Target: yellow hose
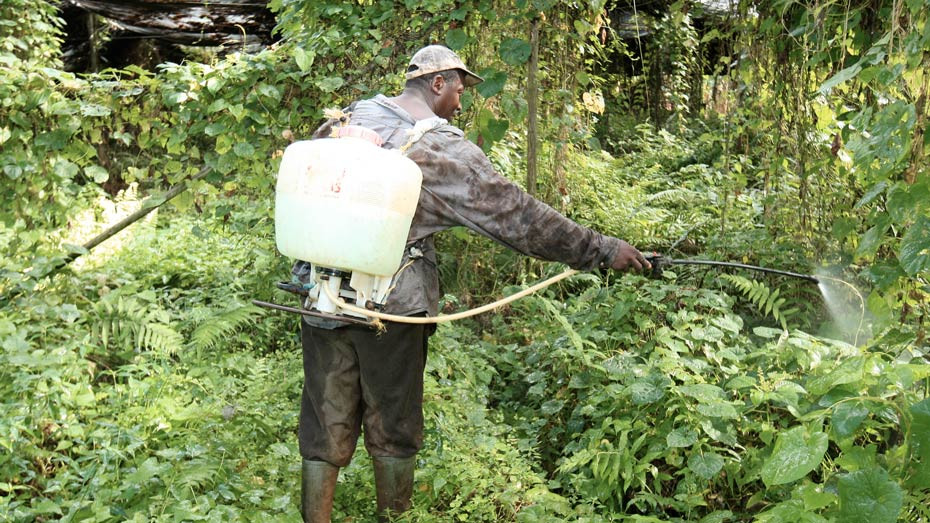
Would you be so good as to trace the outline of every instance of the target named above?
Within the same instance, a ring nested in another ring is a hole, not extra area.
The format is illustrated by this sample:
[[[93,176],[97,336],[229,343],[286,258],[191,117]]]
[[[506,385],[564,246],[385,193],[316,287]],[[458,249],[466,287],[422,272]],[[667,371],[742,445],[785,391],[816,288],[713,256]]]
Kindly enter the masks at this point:
[[[421,324],[439,323],[453,321],[469,317],[489,311],[507,304],[540,290],[579,272],[573,269],[569,269],[555,276],[512,295],[486,305],[470,310],[452,314],[431,317],[413,316],[404,316],[381,313],[349,304],[333,294],[327,285],[322,285],[323,290],[329,299],[341,309],[366,316],[375,319],[400,323]]]

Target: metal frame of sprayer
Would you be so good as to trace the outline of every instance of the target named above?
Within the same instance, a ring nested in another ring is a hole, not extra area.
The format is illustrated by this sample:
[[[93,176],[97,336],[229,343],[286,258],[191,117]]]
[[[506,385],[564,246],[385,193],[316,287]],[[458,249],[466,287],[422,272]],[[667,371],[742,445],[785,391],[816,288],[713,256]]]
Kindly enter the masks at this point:
[[[341,310],[337,306],[321,288],[325,285],[329,288],[333,296],[341,298],[348,303],[370,310],[381,310],[391,289],[392,276],[380,276],[368,274],[358,271],[347,271],[311,264],[313,286],[309,288],[305,301],[305,308],[310,309],[315,309],[324,314],[344,314],[366,319],[363,315]],[[348,279],[348,290],[341,284]]]
[[[356,271],[347,271],[326,267],[321,267],[311,264],[311,283],[304,284],[284,282],[277,282],[276,288],[302,296],[304,308],[290,307],[270,302],[252,300],[252,304],[280,311],[362,325],[371,326],[369,318],[361,314],[339,308],[323,290],[323,286],[328,286],[332,295],[346,302],[371,311],[381,311],[391,289],[394,276],[378,276]]]

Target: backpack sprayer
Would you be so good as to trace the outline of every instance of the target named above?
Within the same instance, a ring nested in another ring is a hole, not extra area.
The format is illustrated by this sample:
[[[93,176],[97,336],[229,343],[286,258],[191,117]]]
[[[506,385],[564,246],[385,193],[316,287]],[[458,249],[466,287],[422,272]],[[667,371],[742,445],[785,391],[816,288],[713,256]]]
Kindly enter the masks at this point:
[[[283,255],[310,263],[309,281],[301,283],[278,282],[277,287],[302,296],[304,309],[256,300],[252,304],[281,311],[376,327],[381,320],[409,323],[440,323],[476,315],[507,304],[577,273],[569,270],[496,302],[464,312],[434,317],[408,317],[380,313],[398,274],[407,267],[400,267],[410,227],[418,202],[422,178],[419,167],[400,151],[380,148],[382,141],[378,133],[359,126],[335,127],[331,138],[295,142],[287,147],[283,155],[276,186],[275,215],[276,246]],[[778,274],[818,282],[813,276],[742,264],[716,261],[671,259],[653,252],[645,256],[652,266],[651,276],[658,279],[667,266],[684,264],[732,267]],[[412,142],[425,131],[414,127]]]

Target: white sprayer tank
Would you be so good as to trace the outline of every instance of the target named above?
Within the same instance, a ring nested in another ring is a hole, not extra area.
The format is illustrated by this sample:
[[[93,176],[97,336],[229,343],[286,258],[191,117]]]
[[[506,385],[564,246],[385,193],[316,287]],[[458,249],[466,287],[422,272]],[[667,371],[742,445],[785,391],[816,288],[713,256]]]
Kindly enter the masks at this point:
[[[362,127],[348,126],[340,129],[341,137],[296,142],[287,147],[283,155],[277,180],[275,210],[275,229],[277,249],[286,256],[310,262],[315,266],[389,277],[399,268],[412,220],[418,201],[422,177],[420,167],[397,151],[380,148],[380,136]]]

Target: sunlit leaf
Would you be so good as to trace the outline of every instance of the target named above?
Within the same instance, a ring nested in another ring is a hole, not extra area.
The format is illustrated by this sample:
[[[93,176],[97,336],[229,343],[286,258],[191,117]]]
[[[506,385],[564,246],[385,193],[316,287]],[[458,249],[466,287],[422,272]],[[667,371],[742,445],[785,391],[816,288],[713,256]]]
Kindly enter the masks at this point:
[[[778,485],[795,481],[805,476],[819,466],[827,449],[828,443],[828,436],[820,431],[809,433],[806,427],[799,426],[778,435],[772,455],[764,463],[761,472],[763,482],[768,486]]]
[[[930,270],[930,219],[921,215],[907,231],[902,239],[898,257],[906,273],[910,276],[916,276],[920,273]]]
[[[295,46],[294,53],[295,60],[299,68],[303,72],[308,72],[312,66],[315,58],[315,53],[311,51],[307,51],[299,46]]]
[[[840,71],[825,81],[818,89],[822,94],[827,94],[835,87],[855,77],[860,72],[862,68],[861,64],[857,63]]]
[[[320,80],[315,83],[318,88],[324,92],[332,92],[338,89],[343,86],[345,81],[342,77],[327,77]]]
[[[109,178],[109,174],[106,169],[98,165],[92,165],[84,168],[84,170],[86,175],[90,178],[96,183],[103,183]]]
[[[689,447],[697,442],[697,433],[691,429],[683,428],[677,428],[669,433],[666,437],[666,442],[669,447]]]

